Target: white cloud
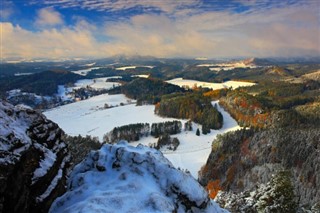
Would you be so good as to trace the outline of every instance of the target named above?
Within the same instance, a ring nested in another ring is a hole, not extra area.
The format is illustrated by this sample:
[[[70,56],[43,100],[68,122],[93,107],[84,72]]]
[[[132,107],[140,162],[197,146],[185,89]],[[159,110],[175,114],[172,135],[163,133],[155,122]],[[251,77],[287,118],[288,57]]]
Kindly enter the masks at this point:
[[[320,56],[320,37],[319,14],[316,8],[291,6],[284,8],[276,8],[263,11],[240,14],[236,14],[228,12],[207,12],[190,16],[180,16],[173,19],[164,14],[156,15],[136,15],[129,19],[110,22],[105,22],[103,26],[97,26],[80,17],[76,17],[77,23],[73,26],[61,26],[57,28],[44,28],[36,32],[27,30],[9,23],[2,23],[3,39],[3,57],[20,56],[24,58],[44,57],[49,58],[96,57],[105,57],[117,54],[131,54],[150,55],[164,57],[188,57],[205,56],[210,58],[217,57],[229,57],[242,56],[247,57],[256,56],[260,57],[277,56]]]
[[[46,26],[52,26],[59,25],[63,24],[63,19],[61,14],[57,11],[52,8],[42,8],[44,9],[40,9],[38,12],[37,18],[35,23],[37,24],[35,25]]]
[[[119,25],[107,26],[107,34],[113,36],[119,43],[124,44],[139,53],[146,53],[151,55],[170,56],[192,56],[222,57],[245,56],[292,56],[315,55],[320,54],[320,44],[319,40],[320,36],[319,16],[317,9],[296,7],[291,7],[261,11],[255,13],[237,14],[233,14],[229,12],[208,12],[188,17],[184,17],[173,20],[166,17],[167,16],[145,15],[133,17],[129,23],[123,23]]]
[[[15,26],[10,23],[1,23],[1,27],[3,34],[3,38],[2,53],[4,58],[8,58],[18,56],[29,59],[32,58],[67,58],[87,56],[96,57],[101,57],[104,52],[104,48],[96,42],[90,31],[84,30],[83,27],[67,28],[65,27],[61,29],[46,29],[39,32],[33,32],[23,29],[19,26]]]

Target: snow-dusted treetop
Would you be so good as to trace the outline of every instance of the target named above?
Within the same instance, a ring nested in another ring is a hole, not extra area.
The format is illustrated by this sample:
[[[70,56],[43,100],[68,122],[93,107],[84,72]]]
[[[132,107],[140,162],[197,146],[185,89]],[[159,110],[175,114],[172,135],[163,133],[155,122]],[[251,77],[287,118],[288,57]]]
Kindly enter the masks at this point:
[[[122,141],[115,145],[105,145],[98,151],[93,151],[88,155],[86,159],[76,166],[71,174],[68,185],[68,192],[54,202],[50,210],[51,213],[60,212],[166,212],[227,212],[221,209],[212,201],[208,198],[208,194],[192,176],[174,168],[170,162],[159,151],[140,145],[136,147],[129,146],[126,142]]]

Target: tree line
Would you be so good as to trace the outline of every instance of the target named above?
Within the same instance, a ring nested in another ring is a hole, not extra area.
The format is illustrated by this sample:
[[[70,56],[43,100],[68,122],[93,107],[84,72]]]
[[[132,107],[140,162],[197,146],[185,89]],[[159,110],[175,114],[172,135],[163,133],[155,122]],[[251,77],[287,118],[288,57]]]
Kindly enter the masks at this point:
[[[204,96],[200,93],[194,93],[189,94],[176,96],[169,96],[161,100],[155,107],[155,113],[161,116],[179,118],[186,119],[190,119],[195,122],[200,124],[203,126],[204,134],[209,133],[211,129],[220,129],[223,124],[223,116],[216,108],[212,106],[210,98]]]
[[[150,127],[149,123],[143,123],[131,124],[113,128],[109,133],[105,134],[103,138],[104,142],[109,143],[114,143],[120,140],[127,140],[128,142],[132,141],[136,141],[140,140],[141,137],[145,137],[149,136],[149,134],[156,138],[157,138],[163,135],[170,135],[177,134],[181,132],[182,125],[180,121],[166,121],[168,122],[153,123],[150,129]]]
[[[121,87],[121,93],[125,94],[128,98],[136,99],[138,105],[147,104],[154,104],[160,101],[162,96],[168,94],[185,92],[185,89],[181,88],[178,86],[167,83],[162,81],[162,80],[142,78],[138,78],[126,84]]]
[[[155,144],[151,144],[150,147],[153,148],[158,149],[158,150],[164,147],[168,148],[167,149],[175,151],[180,144],[180,141],[175,137],[171,138],[169,134],[164,134],[160,136],[158,140]]]

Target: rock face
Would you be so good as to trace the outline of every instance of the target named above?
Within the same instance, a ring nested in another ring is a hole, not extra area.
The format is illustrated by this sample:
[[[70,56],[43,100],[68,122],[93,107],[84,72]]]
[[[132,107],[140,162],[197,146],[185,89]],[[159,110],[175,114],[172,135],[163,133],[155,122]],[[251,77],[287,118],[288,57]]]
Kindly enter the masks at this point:
[[[13,106],[3,101],[0,101],[0,181],[1,185],[0,190],[0,212],[47,212],[53,200],[65,192],[66,173],[68,168],[69,157],[66,144],[60,139],[63,132],[56,124],[48,120],[41,114],[29,108],[21,106]]]
[[[227,212],[221,209],[212,201],[208,198],[208,194],[192,176],[174,168],[170,162],[157,150],[140,145],[137,147],[128,146],[127,142],[122,141],[114,145],[105,145],[98,151],[91,151],[87,158],[75,167],[68,181],[68,191],[54,202],[50,210],[51,213],[58,212],[218,212]]]
[[[215,190],[210,183],[219,182],[221,190],[228,193],[218,196],[218,203],[232,212],[259,212],[260,207],[272,209],[272,212],[296,212],[305,209],[311,210],[317,208],[320,212],[320,193],[319,189],[320,183],[320,132],[318,127],[297,127],[296,129],[288,128],[271,129],[259,131],[247,130],[240,130],[236,132],[231,132],[219,137],[213,142],[212,151],[205,166],[203,167],[199,177],[201,184],[205,185],[211,191]]]

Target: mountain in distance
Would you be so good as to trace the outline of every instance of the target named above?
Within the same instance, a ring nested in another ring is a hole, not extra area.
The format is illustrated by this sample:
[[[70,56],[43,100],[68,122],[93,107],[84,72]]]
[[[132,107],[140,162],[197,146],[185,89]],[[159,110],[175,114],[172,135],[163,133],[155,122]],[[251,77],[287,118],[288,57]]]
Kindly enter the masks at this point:
[[[222,60],[224,61],[228,61],[232,63],[243,63],[244,65],[253,66],[263,66],[278,65],[297,64],[319,64],[320,62],[320,57],[302,57],[294,58],[274,57],[273,58],[267,57],[263,58],[253,57],[249,57],[251,58],[239,59],[232,59],[234,60],[226,59]]]
[[[52,70],[48,71],[44,71],[30,75],[23,76],[19,76],[12,78],[9,77],[0,79],[0,84],[1,82],[0,88],[1,92],[12,90],[18,88],[25,92],[35,93],[39,95],[52,95],[56,93],[58,85],[62,85],[79,80],[83,78],[83,76],[75,74],[71,72],[63,70]]]
[[[320,57],[297,57],[293,58],[277,57],[267,57],[259,58],[255,57],[245,58],[209,58],[205,57],[191,58],[163,58],[145,55],[137,55],[139,54],[132,55],[118,54],[120,55],[109,56],[111,57],[86,59],[80,58],[67,58],[59,59],[39,58],[31,59],[17,58],[13,58],[3,59],[0,63],[0,65],[5,64],[31,64],[35,63],[41,65],[48,64],[48,63],[52,66],[61,64],[65,64],[67,66],[78,65],[80,66],[85,64],[96,63],[99,65],[106,65],[116,63],[148,62],[170,61],[177,60],[192,61],[195,63],[203,62],[208,63],[215,62],[213,63],[232,62],[242,62],[247,65],[266,66],[272,64],[299,64],[320,63]]]
[[[269,60],[260,58],[250,58],[246,59],[242,61],[245,65],[256,66],[267,66],[271,64],[271,62]]]
[[[280,57],[266,58],[274,64],[279,64],[277,65],[286,64],[319,64],[320,62],[320,56],[315,56],[311,57],[292,57],[288,58],[284,57]]]
[[[317,71],[305,74],[301,76],[303,79],[307,79],[311,80],[320,81],[320,70],[317,70]]]
[[[284,67],[277,66],[273,66],[269,68],[266,71],[267,74],[272,74],[282,76],[289,76],[291,75],[291,71],[288,69]]]

